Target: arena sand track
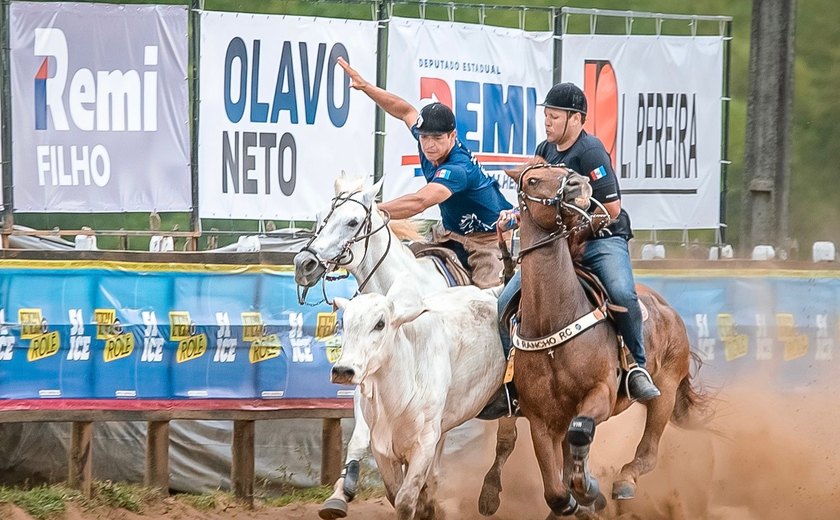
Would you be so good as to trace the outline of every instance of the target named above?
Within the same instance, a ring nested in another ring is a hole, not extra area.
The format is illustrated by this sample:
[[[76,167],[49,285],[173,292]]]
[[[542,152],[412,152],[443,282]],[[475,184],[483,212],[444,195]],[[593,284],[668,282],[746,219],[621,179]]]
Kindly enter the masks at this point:
[[[724,520],[835,520],[840,518],[840,447],[836,431],[840,426],[840,392],[820,384],[806,393],[780,394],[766,391],[761,384],[743,384],[739,387],[728,386],[718,394],[716,427],[722,435],[667,428],[661,445],[657,470],[640,479],[637,499],[617,504],[611,500],[604,518],[659,520],[719,519]],[[260,508],[251,512],[235,505],[209,512],[194,510],[170,498],[141,515],[118,510],[83,512],[72,506],[63,520],[200,520],[254,519],[258,520],[317,519],[318,504],[297,504],[279,508]],[[483,440],[445,461],[441,498],[448,520],[480,520],[476,505],[481,479],[491,459],[494,425],[487,425]],[[501,509],[493,518],[499,520],[543,520],[549,512],[543,501],[540,478],[525,421],[520,421],[520,437],[515,451],[505,468]],[[642,427],[643,408],[637,405],[598,428],[591,464],[605,490],[611,490],[611,478],[632,455]],[[349,520],[393,520],[393,508],[383,499],[352,503]],[[0,508],[0,519],[31,520],[22,511],[6,506]]]

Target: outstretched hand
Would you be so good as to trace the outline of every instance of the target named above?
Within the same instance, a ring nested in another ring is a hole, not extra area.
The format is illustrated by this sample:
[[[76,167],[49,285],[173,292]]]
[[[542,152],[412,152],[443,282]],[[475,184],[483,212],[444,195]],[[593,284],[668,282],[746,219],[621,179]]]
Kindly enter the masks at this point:
[[[338,57],[337,62],[349,77],[351,81],[350,86],[351,87],[358,90],[363,90],[369,83],[354,69],[347,62],[343,57]]]

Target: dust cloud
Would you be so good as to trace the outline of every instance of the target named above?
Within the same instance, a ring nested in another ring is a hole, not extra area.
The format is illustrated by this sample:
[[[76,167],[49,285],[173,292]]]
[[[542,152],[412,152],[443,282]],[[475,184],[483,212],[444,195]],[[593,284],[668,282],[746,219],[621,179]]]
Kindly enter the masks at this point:
[[[757,378],[718,390],[713,427],[717,432],[681,430],[669,424],[662,437],[657,468],[639,479],[635,500],[618,502],[611,500],[603,516],[607,518],[658,520],[710,519],[743,520],[840,519],[840,453],[834,432],[840,425],[840,392],[824,387],[801,389],[801,393],[781,393]],[[482,425],[486,433],[467,448],[445,458],[440,498],[449,519],[479,519],[477,500],[483,476],[492,461],[495,436],[495,423]],[[526,421],[520,418],[517,446],[503,473],[503,487],[500,510],[492,518],[499,520],[544,519],[549,511],[542,498],[542,484]],[[631,460],[643,429],[644,407],[638,405],[598,426],[590,464],[608,498],[613,479],[623,464]]]

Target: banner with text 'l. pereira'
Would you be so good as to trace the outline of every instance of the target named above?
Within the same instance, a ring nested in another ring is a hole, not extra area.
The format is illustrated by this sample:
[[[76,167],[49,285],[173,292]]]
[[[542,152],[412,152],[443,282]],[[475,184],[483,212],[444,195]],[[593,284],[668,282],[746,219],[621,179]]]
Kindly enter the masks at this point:
[[[516,206],[515,184],[502,170],[532,158],[537,144],[545,138],[542,111],[537,106],[551,86],[553,41],[551,32],[533,32],[474,24],[441,22],[393,17],[389,27],[388,89],[406,100],[418,109],[435,100],[450,106],[455,114],[458,137],[488,173],[498,180],[506,197]],[[413,192],[426,184],[421,171],[417,143],[402,121],[390,117],[386,120],[384,200],[388,200],[400,195]],[[435,206],[422,215],[428,218],[437,218],[438,212]]]
[[[43,2],[12,2],[9,7],[10,23],[14,190],[14,210],[28,212],[76,212],[187,211],[192,207],[191,194],[187,68],[187,12],[184,6],[123,5]]]
[[[290,16],[253,15],[204,11],[201,18],[201,60],[199,148],[199,205],[201,218],[274,219],[314,219],[316,211],[331,199],[333,181],[343,170],[352,175],[370,176],[373,172],[374,154],[374,107],[350,93],[350,80],[337,64],[337,57],[343,57],[366,78],[376,81],[376,22]]]
[[[579,85],[585,92],[589,108],[585,129],[599,137],[610,153],[622,193],[622,204],[629,212],[634,229],[702,229],[717,228],[719,224],[721,167],[723,40],[721,36],[625,36],[596,34],[592,35],[564,35],[562,43],[562,79]]]

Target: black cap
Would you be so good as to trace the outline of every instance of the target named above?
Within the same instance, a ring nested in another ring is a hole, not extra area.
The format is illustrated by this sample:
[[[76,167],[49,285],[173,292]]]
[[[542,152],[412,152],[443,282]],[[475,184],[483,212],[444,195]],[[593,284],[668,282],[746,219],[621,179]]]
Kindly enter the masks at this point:
[[[417,119],[416,126],[419,134],[424,135],[432,135],[448,133],[456,129],[455,117],[451,109],[438,101],[425,106],[421,109]]]
[[[585,115],[587,112],[587,101],[585,96],[581,89],[571,82],[557,84],[552,87],[547,94],[545,100],[541,105],[547,107],[578,112]]]

